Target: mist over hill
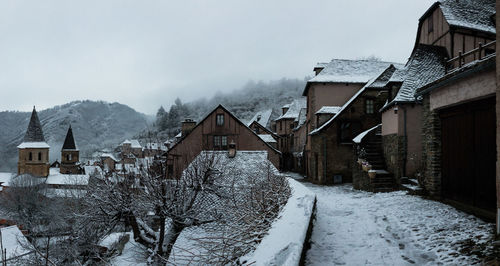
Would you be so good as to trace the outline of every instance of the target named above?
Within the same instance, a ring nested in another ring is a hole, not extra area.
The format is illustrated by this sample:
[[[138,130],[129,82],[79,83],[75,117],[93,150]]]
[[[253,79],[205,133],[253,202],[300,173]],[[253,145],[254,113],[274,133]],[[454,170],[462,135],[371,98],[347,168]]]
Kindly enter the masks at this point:
[[[219,104],[223,105],[239,118],[245,121],[249,119],[258,111],[269,109],[273,109],[271,119],[278,118],[282,106],[291,102],[302,95],[308,77],[302,79],[282,79],[264,82],[264,81],[255,82],[251,81],[239,89],[228,93],[218,93],[213,97],[209,99],[200,99],[195,101],[184,103],[178,98],[168,111],[161,107],[158,111],[155,125],[161,137],[173,136],[180,131],[180,122],[187,117],[199,121],[209,112]]]
[[[129,138],[148,127],[148,117],[123,104],[89,100],[85,101],[76,101],[37,112],[43,128],[45,139],[50,146],[50,163],[60,158],[60,152],[68,128],[70,124],[83,161],[93,152],[105,148],[113,148],[125,138]],[[31,112],[19,112],[5,111],[0,113],[0,171],[15,171],[17,162],[17,147],[22,141],[28,125]]]

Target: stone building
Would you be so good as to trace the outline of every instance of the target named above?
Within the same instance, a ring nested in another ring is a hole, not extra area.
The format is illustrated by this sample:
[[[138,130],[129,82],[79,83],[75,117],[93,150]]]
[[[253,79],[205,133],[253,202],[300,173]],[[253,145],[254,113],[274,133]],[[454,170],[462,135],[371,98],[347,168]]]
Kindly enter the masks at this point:
[[[310,145],[309,172],[308,178],[317,183],[326,184],[345,182],[352,182],[352,171],[353,163],[352,159],[354,155],[352,139],[364,130],[371,128],[380,123],[380,116],[377,111],[383,106],[387,99],[387,90],[385,86],[397,68],[391,64],[372,79],[345,103],[340,109],[336,109],[336,111],[330,119],[314,130],[309,133]]]
[[[79,155],[79,151],[74,140],[73,134],[71,126],[70,126],[66,135],[65,140],[61,151],[61,155],[60,174],[80,174],[84,171],[80,166]]]
[[[35,107],[33,109],[28,127],[22,143],[17,147],[19,152],[18,167],[18,174],[30,174],[34,176],[45,177],[49,176],[49,150],[50,146],[45,141],[42,129]]]
[[[381,133],[382,137],[383,153],[387,169],[390,173],[394,174],[395,180],[400,183],[400,177],[414,177],[418,172],[423,170],[421,160],[422,147],[421,140],[421,127],[422,107],[421,102],[415,98],[415,91],[419,88],[435,80],[444,75],[446,66],[445,61],[448,55],[446,49],[442,47],[419,44],[414,51],[404,68],[396,71],[387,84],[387,89],[389,93],[388,103],[384,105],[380,111],[382,114],[382,126]]]
[[[278,141],[278,149],[281,151],[283,160],[283,165],[282,163],[283,170],[293,170],[293,164],[294,160],[293,153],[295,149],[294,146],[296,145],[295,141],[294,130],[298,125],[300,113],[302,111],[306,108],[306,98],[302,97],[293,101],[292,103],[288,104],[282,108],[282,115],[275,119],[276,125],[276,134],[279,136]]]
[[[167,175],[171,177],[178,177],[191,161],[203,151],[226,151],[232,148],[238,151],[266,151],[268,159],[275,167],[279,168],[281,153],[263,140],[255,132],[242,122],[224,107],[219,105],[197,124],[173,146],[167,152]]]
[[[308,178],[314,180],[318,180],[318,172],[316,168],[316,164],[318,155],[312,153],[312,147],[321,145],[315,141],[323,142],[319,137],[312,138],[311,132],[320,127],[319,124],[324,123],[326,119],[333,117],[334,107],[343,106],[370,81],[371,78],[379,75],[393,63],[373,60],[353,60],[333,59],[327,64],[320,63],[314,68],[317,75],[307,82],[306,86],[302,95],[307,97],[306,114],[305,124],[307,136],[305,142],[303,154],[305,173]],[[344,126],[350,126],[349,131],[356,132],[362,129],[352,128],[358,125],[345,124]],[[345,180],[349,180],[348,171],[343,174],[346,175]],[[373,105],[373,101],[369,100],[368,104]],[[328,160],[335,160],[330,156]],[[327,111],[331,114],[323,113]],[[360,110],[364,110],[363,106]]]

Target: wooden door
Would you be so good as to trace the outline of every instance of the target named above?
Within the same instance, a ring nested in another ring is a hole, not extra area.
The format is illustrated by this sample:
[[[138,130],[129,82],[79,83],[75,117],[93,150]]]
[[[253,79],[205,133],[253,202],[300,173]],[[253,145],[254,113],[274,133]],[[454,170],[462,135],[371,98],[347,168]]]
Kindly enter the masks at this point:
[[[441,121],[442,145],[441,170],[442,176],[442,193],[443,197],[483,209],[494,210],[496,206],[496,174],[495,170],[496,158],[496,131],[495,108],[495,98],[474,102],[447,109],[440,112]]]

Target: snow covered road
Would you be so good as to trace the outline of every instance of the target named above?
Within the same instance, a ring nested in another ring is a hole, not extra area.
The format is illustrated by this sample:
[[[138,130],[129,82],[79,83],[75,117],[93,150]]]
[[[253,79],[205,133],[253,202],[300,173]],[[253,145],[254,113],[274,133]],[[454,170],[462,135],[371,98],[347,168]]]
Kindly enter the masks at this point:
[[[307,254],[306,265],[408,265],[412,264],[421,265],[454,264],[463,265],[480,262],[476,255],[485,251],[486,242],[491,240],[494,225],[459,211],[447,205],[437,202],[410,195],[402,191],[387,193],[372,193],[354,190],[350,184],[337,186],[319,186],[305,182],[304,184],[317,194],[317,211],[312,234],[311,247]]]

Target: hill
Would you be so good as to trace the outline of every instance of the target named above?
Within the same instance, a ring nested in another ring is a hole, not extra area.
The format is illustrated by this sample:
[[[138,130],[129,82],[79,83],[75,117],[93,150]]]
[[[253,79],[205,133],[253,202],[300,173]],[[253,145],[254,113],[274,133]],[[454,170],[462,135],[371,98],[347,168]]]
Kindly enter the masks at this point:
[[[44,110],[38,112],[46,140],[50,146],[50,162],[60,159],[60,152],[68,127],[72,125],[74,136],[83,160],[97,150],[105,148],[113,148],[126,138],[129,138],[148,127],[148,117],[123,104],[98,101],[76,101],[63,105]],[[22,141],[29,122],[31,112],[19,112],[5,111],[0,113],[0,158],[0,171],[15,171],[17,162],[17,147]]]

